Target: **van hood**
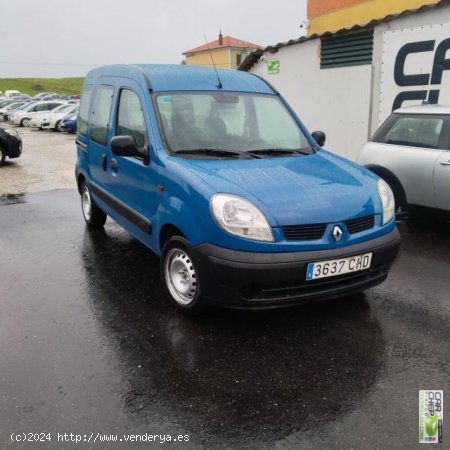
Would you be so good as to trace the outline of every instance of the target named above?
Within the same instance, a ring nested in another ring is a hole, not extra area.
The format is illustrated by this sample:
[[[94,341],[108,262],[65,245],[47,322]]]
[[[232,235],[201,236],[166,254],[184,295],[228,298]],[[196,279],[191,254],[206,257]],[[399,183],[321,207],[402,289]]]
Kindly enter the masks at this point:
[[[272,226],[280,226],[338,222],[352,218],[380,213],[382,208],[377,189],[377,177],[367,170],[345,159],[322,150],[316,153],[308,156],[266,158],[259,159],[195,160],[182,159],[183,165],[195,175],[211,187],[211,195],[218,192],[228,193],[241,196],[251,201],[263,211]]]

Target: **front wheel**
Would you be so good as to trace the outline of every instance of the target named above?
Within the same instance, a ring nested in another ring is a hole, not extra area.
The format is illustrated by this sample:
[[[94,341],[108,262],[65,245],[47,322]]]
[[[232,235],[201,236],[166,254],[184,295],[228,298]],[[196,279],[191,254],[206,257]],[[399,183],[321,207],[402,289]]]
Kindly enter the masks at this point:
[[[0,165],[1,167],[4,163],[6,158],[6,151],[1,145],[0,148]]]
[[[83,182],[81,188],[81,203],[84,220],[89,228],[101,228],[105,224],[107,216],[105,212],[100,209],[95,203],[91,196],[90,190],[85,182]]]
[[[166,296],[171,304],[176,306],[185,312],[191,314],[198,314],[204,310],[204,303],[201,295],[199,269],[194,259],[191,248],[187,240],[182,237],[176,236],[169,239],[163,249],[160,262],[161,276]]]

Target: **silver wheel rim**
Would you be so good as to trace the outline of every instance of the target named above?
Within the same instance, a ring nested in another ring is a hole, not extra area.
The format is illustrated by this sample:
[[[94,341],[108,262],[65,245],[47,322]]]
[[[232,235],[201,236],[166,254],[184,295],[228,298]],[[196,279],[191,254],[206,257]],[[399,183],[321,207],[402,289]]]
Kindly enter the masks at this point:
[[[88,188],[86,186],[83,188],[82,195],[82,206],[83,214],[85,218],[86,221],[90,221],[91,215],[91,209],[92,207],[90,195]]]
[[[166,256],[164,266],[164,274],[166,283],[170,293],[177,303],[184,306],[188,305],[194,300],[197,290],[197,277],[192,260],[182,249],[171,249]]]
[[[28,125],[30,121],[30,119],[24,119],[23,122],[23,124],[25,127],[28,126]]]

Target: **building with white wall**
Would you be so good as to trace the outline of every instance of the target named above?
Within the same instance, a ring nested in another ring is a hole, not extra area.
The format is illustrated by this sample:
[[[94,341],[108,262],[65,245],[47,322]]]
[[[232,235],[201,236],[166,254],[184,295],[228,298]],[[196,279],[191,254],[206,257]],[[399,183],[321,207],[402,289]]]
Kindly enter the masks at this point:
[[[326,148],[354,160],[360,149],[395,107],[419,104],[423,101],[450,105],[450,0],[443,0],[439,3],[423,7],[333,33],[305,37],[257,50],[248,56],[239,68],[256,74],[266,79],[280,91],[294,108],[309,130],[323,130],[327,135]]]

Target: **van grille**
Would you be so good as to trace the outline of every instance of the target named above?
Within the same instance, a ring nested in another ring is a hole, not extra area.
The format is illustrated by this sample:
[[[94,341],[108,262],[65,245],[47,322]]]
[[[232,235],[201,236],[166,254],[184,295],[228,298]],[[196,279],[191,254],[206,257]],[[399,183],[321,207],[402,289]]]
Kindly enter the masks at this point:
[[[323,235],[328,224],[314,224],[310,225],[289,226],[281,227],[286,240],[305,240],[320,239]]]
[[[312,240],[321,239],[323,236],[327,227],[327,224],[314,224],[310,225],[302,225],[284,226],[282,229],[284,236],[287,241],[302,240]],[[370,229],[374,226],[374,215],[349,220],[344,222],[349,233],[353,234]]]
[[[360,218],[349,220],[345,222],[345,224],[349,233],[352,234],[367,230],[374,227],[374,216],[372,215]]]

